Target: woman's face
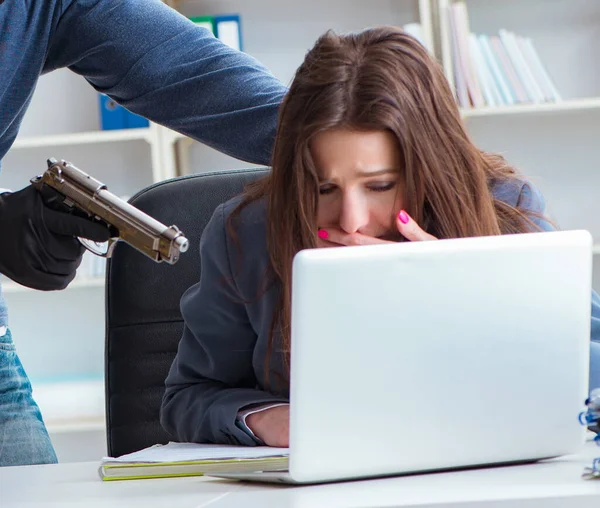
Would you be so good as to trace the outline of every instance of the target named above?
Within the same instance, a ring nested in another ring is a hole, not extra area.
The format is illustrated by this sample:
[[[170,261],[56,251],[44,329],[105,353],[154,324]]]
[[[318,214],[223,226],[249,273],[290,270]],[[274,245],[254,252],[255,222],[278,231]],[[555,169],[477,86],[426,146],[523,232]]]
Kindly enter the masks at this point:
[[[395,137],[387,131],[352,131],[340,129],[332,129],[316,136],[311,145],[311,154],[319,175],[319,193],[317,223],[318,228],[337,228],[347,233],[358,233],[389,240],[399,240],[400,236],[396,226],[396,216],[403,207],[404,197],[402,178],[401,155]]]

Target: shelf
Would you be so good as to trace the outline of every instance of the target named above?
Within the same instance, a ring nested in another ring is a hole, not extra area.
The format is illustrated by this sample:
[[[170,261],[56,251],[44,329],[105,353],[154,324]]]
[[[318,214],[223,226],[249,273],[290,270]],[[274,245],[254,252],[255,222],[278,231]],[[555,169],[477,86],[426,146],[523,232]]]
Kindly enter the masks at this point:
[[[67,420],[57,420],[45,422],[47,430],[50,435],[54,434],[58,434],[82,432],[91,432],[106,431],[106,420],[104,416],[99,416],[95,418],[87,418]]]
[[[195,141],[194,140],[183,134],[176,131],[174,131],[170,129],[164,128],[163,135],[163,136],[166,141],[171,143],[175,143],[182,140],[187,140],[191,142]]]
[[[75,378],[70,380],[54,382],[32,382],[33,390],[33,395],[41,411],[47,428],[50,433],[63,433],[101,431],[105,429],[105,390],[103,378]]]
[[[600,109],[600,98],[590,98],[586,99],[580,99],[568,100],[552,103],[530,104],[519,104],[510,106],[488,107],[467,109],[469,108],[461,108],[460,113],[463,118],[468,118],[507,115],[524,114],[553,113],[560,112]]]
[[[17,138],[11,148],[12,149],[51,147],[69,145],[90,144],[107,143],[136,140],[150,141],[150,128],[138,128],[136,129],[129,129],[85,132],[40,136],[29,136]]]
[[[89,288],[97,288],[105,286],[105,277],[83,278],[75,278],[67,288],[66,290]],[[36,291],[32,289],[18,284],[14,282],[3,279],[1,283],[2,291],[4,293],[23,292]]]

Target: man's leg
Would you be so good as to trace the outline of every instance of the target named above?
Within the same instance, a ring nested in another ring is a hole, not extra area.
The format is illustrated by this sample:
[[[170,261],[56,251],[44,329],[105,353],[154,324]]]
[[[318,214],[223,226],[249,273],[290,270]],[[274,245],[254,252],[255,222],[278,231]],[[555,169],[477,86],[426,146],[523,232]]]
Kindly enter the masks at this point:
[[[41,416],[40,410],[33,399],[31,385],[17,354],[9,330],[0,337],[0,466],[8,466],[53,463],[57,462],[57,458]]]

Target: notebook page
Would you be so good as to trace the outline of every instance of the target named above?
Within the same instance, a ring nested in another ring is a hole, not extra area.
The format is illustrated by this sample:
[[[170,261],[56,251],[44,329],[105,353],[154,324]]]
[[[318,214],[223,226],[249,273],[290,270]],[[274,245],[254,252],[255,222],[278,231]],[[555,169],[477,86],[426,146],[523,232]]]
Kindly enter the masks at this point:
[[[151,447],[115,458],[109,457],[102,458],[102,464],[135,463],[185,462],[191,461],[237,459],[256,459],[285,456],[289,455],[289,449],[260,446],[256,447],[244,446],[220,445],[170,442],[166,445],[155,445]]]

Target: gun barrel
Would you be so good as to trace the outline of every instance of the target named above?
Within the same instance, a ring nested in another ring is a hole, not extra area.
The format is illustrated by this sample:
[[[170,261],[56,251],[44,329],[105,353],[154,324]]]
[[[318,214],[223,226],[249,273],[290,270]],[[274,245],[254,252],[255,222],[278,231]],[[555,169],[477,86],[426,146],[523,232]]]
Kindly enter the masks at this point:
[[[178,248],[181,253],[185,253],[188,250],[189,246],[189,242],[186,237],[181,236],[177,236],[179,237],[175,238],[175,242]]]
[[[178,260],[179,254],[188,250],[189,242],[175,225],[167,226],[130,204],[125,202],[107,190],[102,188],[96,194],[95,199],[90,202],[88,208],[89,212],[99,216],[109,216],[109,223],[118,229],[120,238],[148,255],[157,261],[165,261],[172,264]]]

